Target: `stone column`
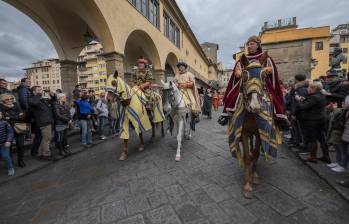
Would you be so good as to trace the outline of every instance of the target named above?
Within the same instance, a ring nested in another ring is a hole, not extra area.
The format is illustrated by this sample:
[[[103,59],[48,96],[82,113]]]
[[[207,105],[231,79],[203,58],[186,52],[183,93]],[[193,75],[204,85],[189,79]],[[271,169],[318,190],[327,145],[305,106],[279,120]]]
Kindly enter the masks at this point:
[[[160,84],[162,79],[164,82],[165,80],[165,70],[159,69],[161,70],[154,70],[154,74],[153,74],[155,81],[155,83]]]
[[[64,60],[65,61],[60,61],[61,81],[62,90],[67,96],[70,101],[72,98],[72,93],[75,87],[78,83],[77,64],[78,63],[74,61]]]
[[[109,76],[114,74],[115,70],[117,70],[121,78],[124,78],[124,55],[116,52],[108,52],[110,53],[105,53],[101,55],[104,57],[106,64],[107,75],[109,78]]]

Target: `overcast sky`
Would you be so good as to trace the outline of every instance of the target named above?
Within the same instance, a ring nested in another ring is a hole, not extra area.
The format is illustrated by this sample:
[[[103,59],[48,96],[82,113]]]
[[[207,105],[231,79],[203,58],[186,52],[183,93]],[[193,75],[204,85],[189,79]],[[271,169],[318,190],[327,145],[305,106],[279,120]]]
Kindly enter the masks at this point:
[[[282,18],[288,18],[296,16],[300,27],[335,25],[349,22],[349,0],[295,0],[291,1],[281,0],[251,0],[247,1],[239,0],[177,0],[177,1],[193,31],[200,42],[214,42],[220,44],[219,58],[224,64],[226,68],[232,67],[233,63],[232,56],[250,35],[258,34],[264,21],[273,21]],[[4,76],[10,79],[16,79],[23,75],[23,68],[29,66],[33,62],[45,58],[58,57],[52,44],[46,35],[32,20],[4,2],[0,0],[0,76]]]

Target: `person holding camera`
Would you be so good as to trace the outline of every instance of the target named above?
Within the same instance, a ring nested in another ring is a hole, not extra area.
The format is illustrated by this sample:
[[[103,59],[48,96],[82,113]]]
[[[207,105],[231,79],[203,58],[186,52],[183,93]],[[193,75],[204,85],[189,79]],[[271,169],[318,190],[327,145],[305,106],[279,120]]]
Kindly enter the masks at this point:
[[[41,129],[42,139],[38,151],[38,155],[41,160],[52,160],[50,147],[50,143],[52,136],[52,126],[54,122],[53,112],[53,105],[56,100],[56,95],[48,90],[44,90],[45,95],[41,86],[33,86],[32,89],[33,96],[29,97],[29,104],[31,112],[34,117],[34,121],[36,125]]]

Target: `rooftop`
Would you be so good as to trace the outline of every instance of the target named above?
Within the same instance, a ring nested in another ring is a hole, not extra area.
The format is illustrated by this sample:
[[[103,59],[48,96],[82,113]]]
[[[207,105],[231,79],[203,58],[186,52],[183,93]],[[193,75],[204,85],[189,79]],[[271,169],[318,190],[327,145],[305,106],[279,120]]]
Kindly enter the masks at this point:
[[[274,43],[287,42],[301,40],[310,39],[325,38],[330,37],[330,26],[325,26],[321,27],[315,27],[296,29],[298,28],[292,28],[277,30],[269,30],[262,33],[261,36],[262,44],[269,44]]]

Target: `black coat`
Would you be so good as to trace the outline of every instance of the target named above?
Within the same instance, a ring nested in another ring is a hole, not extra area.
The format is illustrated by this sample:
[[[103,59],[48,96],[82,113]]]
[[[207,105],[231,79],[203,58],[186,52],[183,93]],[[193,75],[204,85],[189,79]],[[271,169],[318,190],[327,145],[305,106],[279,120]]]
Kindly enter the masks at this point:
[[[31,114],[33,115],[35,124],[39,127],[43,127],[54,123],[53,110],[53,103],[55,102],[55,98],[53,99],[44,99],[40,96],[38,95],[34,95],[29,98],[29,103]]]
[[[11,125],[13,127],[15,123],[20,123],[25,121],[25,116],[23,112],[18,104],[15,104],[14,107],[10,108],[5,106],[1,104],[0,105],[0,110],[2,113],[3,119],[7,120]]]
[[[72,118],[71,119],[70,109],[68,105],[66,104],[63,105],[58,102],[56,102],[54,106],[55,124],[56,125],[67,125],[68,123]]]
[[[298,108],[298,104],[295,98],[297,95],[302,97],[306,98],[308,94],[307,87],[308,89],[308,83],[305,81],[296,84],[294,89],[292,89],[290,94],[291,96],[290,104],[291,102],[290,109],[291,113],[294,117],[295,115],[297,119],[301,119],[302,117],[301,113],[303,112]]]
[[[317,93],[309,95],[308,95],[303,102],[297,102],[299,110],[301,111],[301,120],[308,121],[316,121],[325,120],[325,114],[326,100],[325,96],[321,93]]]

